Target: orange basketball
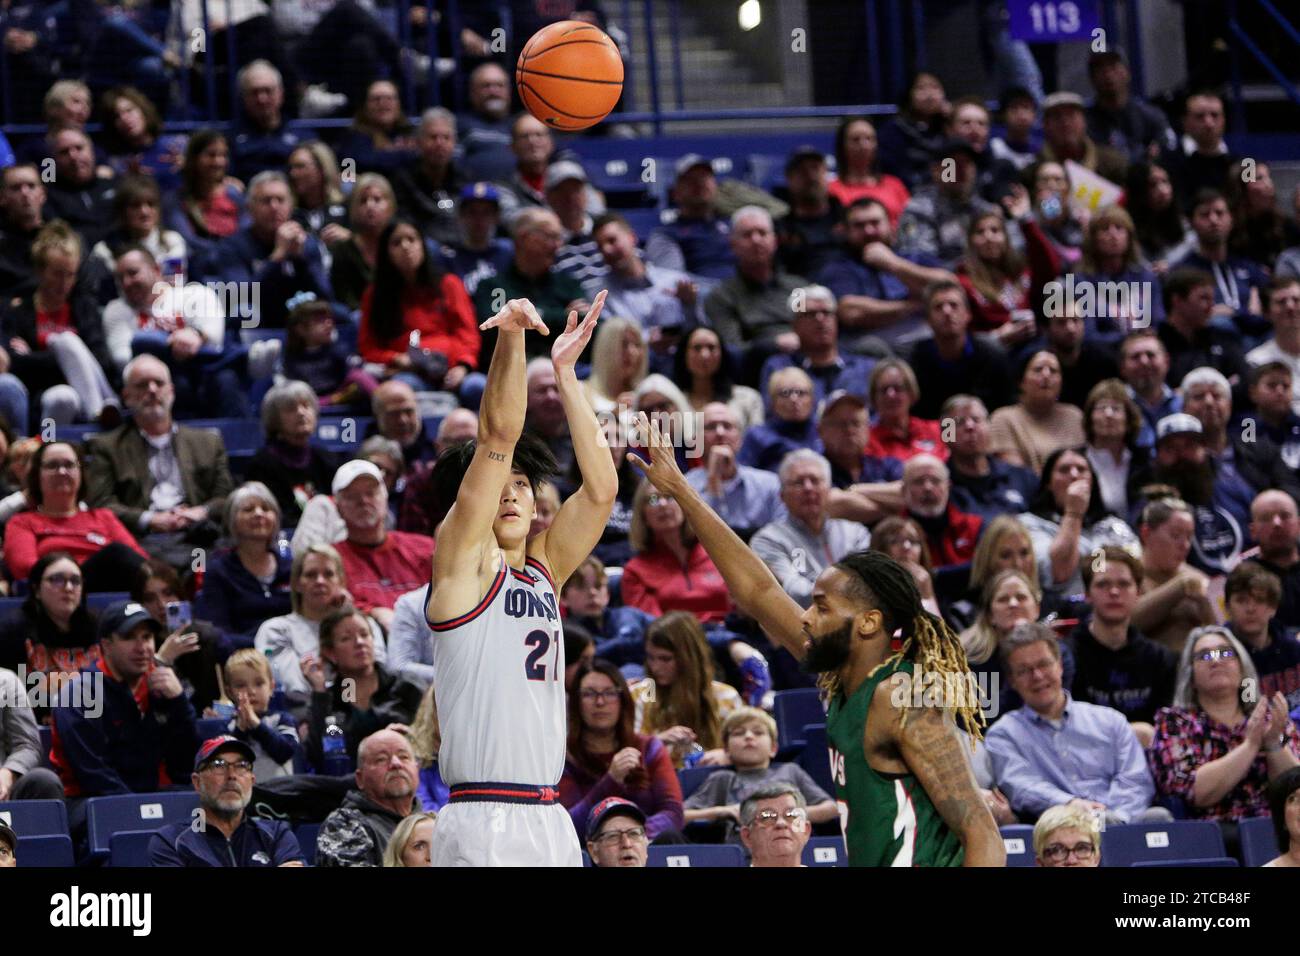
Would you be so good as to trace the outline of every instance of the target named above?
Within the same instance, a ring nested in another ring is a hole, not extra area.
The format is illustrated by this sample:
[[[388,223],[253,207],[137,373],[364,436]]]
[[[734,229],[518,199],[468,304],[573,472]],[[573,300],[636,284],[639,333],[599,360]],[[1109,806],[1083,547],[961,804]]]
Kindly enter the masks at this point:
[[[517,64],[516,83],[519,96],[525,107],[535,118],[554,129],[572,131],[588,128],[605,118],[618,102],[623,87],[624,66],[616,44],[600,29],[585,22],[570,20],[549,25],[536,33],[523,48]]]

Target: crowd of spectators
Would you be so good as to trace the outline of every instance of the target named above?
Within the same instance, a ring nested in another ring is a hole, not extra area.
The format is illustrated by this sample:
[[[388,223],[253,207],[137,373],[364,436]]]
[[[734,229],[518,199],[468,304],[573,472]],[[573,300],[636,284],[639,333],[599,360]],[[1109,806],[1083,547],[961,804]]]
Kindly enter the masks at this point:
[[[0,680],[49,691],[33,709],[11,693],[0,700],[0,800],[63,795],[76,833],[88,797],[191,785],[217,826],[202,835],[167,827],[149,850],[156,865],[296,864],[305,858],[290,831],[245,814],[254,786],[356,770],[320,831],[318,865],[420,865],[447,789],[437,774],[436,677],[422,604],[439,520],[428,479],[436,455],[473,435],[496,334],[478,329],[508,298],[529,298],[553,333],[606,288],[605,316],[585,360],[587,398],[610,427],[619,498],[597,550],[559,590],[564,613],[570,736],[560,797],[597,865],[645,865],[646,845],[712,836],[745,846],[755,865],[792,865],[814,828],[835,830],[835,798],[778,753],[771,693],[812,684],[742,613],[675,502],[652,489],[629,463],[626,422],[639,411],[673,422],[689,481],[805,606],[819,572],[848,554],[873,547],[907,566],[928,606],[958,627],[993,723],[974,764],[997,821],[1040,822],[1033,848],[1043,865],[1097,862],[1097,826],[1183,816],[1231,823],[1270,813],[1270,797],[1300,761],[1292,715],[1300,705],[1300,224],[1279,210],[1265,164],[1247,178],[1223,137],[1223,98],[1193,90],[1175,123],[1131,93],[1122,57],[1100,53],[1090,64],[1096,96],[1007,94],[1000,118],[975,97],[948,102],[939,76],[918,73],[896,118],[843,120],[830,157],[809,146],[789,155],[778,202],[724,210],[710,158],[691,153],[674,164],[667,213],[645,236],[606,203],[580,163],[536,118],[510,115],[506,72],[490,59],[468,72],[469,110],[402,113],[412,70],[443,71],[400,46],[368,6],[343,0],[217,23],[240,34],[239,102],[235,126],[168,133],[168,78],[207,59],[176,60],[133,18],[107,18],[95,36],[135,38],[107,91],[64,79],[43,88],[47,128],[0,171],[0,394],[4,579],[23,606],[0,624]],[[533,527],[542,531],[578,475],[545,338],[529,338],[527,423],[561,466]],[[252,459],[232,460],[220,434],[185,423],[212,415],[260,422],[263,443]],[[286,116],[347,105],[356,123],[332,146],[285,127]],[[325,449],[317,427],[336,412],[374,417],[347,454]],[[1094,210],[1070,188],[1080,170],[1111,180],[1123,199]],[[331,79],[319,51],[334,40],[371,80]],[[31,754],[34,721],[53,726],[52,773]],[[719,769],[684,800],[677,770],[694,765]],[[93,680],[106,688],[100,721],[75,690]],[[477,51],[492,24],[470,19],[459,43]],[[129,592],[95,617],[87,595]],[[94,426],[84,444],[57,437],[71,423]],[[200,742],[196,721],[216,718],[224,733]],[[280,48],[250,39],[263,30],[295,41]],[[85,132],[97,96],[104,126]]]

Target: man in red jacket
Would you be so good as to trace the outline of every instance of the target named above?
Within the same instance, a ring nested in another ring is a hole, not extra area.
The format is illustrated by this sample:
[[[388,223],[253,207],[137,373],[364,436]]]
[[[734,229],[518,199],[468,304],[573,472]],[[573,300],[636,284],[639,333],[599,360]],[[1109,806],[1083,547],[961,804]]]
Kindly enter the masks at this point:
[[[981,516],[960,511],[949,501],[951,484],[948,470],[942,461],[932,455],[920,454],[908,460],[903,468],[902,491],[905,513],[919,524],[926,535],[934,569],[969,562],[972,558],[982,525]]]
[[[388,513],[387,490],[378,467],[366,460],[356,459],[346,463],[337,470],[332,487],[334,499],[348,532],[347,539],[334,545],[342,558],[347,578],[347,585],[357,607],[371,616],[387,630],[391,627],[397,597],[425,584],[429,577],[434,546],[434,540],[426,535],[387,530],[386,521]]]

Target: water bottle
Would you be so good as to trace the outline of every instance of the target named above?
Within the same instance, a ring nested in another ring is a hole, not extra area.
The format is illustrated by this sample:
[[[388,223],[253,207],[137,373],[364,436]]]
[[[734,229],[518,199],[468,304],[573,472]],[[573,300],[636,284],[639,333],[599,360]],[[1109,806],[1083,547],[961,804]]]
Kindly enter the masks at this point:
[[[353,769],[347,752],[344,732],[338,717],[334,715],[326,717],[324,735],[322,743],[324,776],[340,776],[350,774]]]
[[[696,766],[705,753],[704,748],[698,743],[692,743],[687,750],[682,762],[683,764],[683,769],[690,769]]]
[[[282,528],[278,533],[275,549],[278,558],[282,560],[291,562],[293,557],[291,547],[290,538]]]
[[[277,677],[273,663],[274,651],[268,648],[265,653],[267,661],[274,679],[274,689],[268,704],[268,710],[272,712],[288,710],[285,700],[285,691],[283,682]]]

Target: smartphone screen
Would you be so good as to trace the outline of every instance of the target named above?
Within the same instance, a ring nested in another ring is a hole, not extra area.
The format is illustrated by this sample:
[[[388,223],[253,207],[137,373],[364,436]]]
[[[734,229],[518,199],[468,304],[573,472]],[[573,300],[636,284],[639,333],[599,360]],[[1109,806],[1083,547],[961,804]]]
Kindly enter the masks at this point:
[[[168,602],[166,606],[167,627],[170,632],[174,632],[179,629],[192,623],[191,603],[186,601]]]

